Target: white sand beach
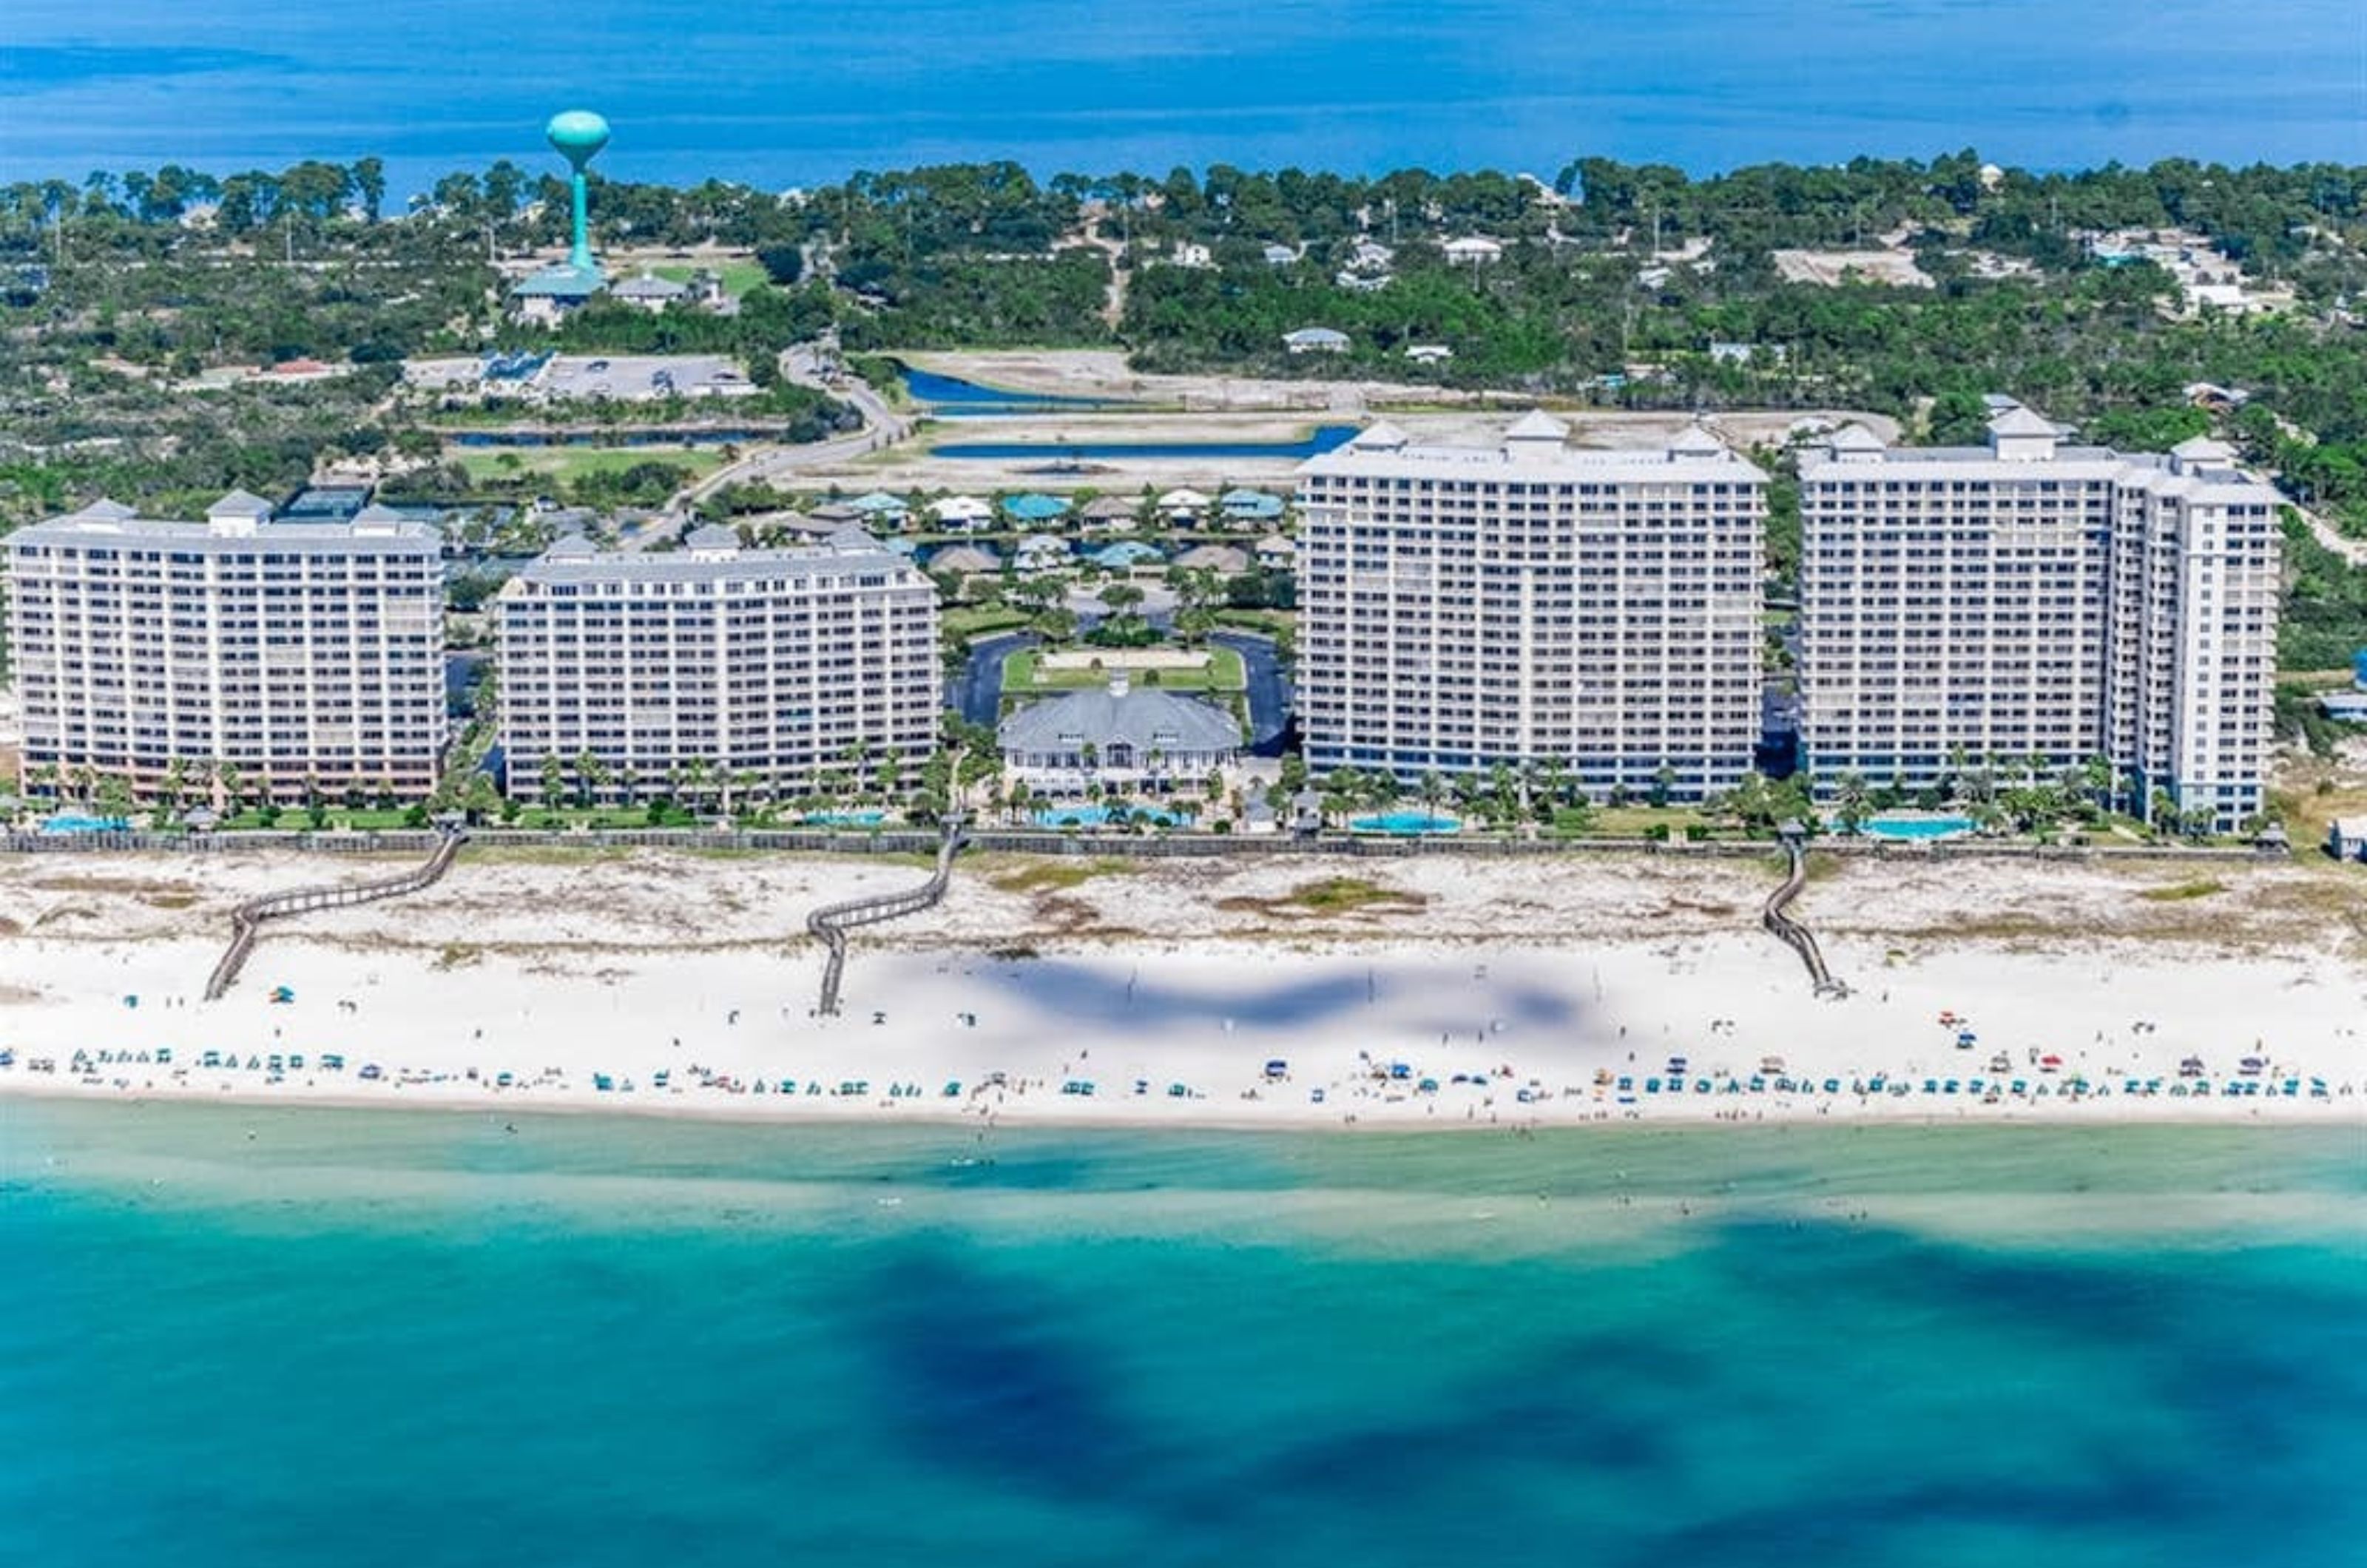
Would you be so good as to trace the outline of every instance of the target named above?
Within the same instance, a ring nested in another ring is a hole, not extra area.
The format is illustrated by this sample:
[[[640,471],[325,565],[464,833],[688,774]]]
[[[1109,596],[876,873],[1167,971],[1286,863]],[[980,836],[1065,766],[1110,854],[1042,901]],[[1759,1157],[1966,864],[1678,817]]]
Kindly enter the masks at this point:
[[[385,874],[387,861],[286,855],[19,857],[0,867],[0,1092],[606,1110],[790,1118],[996,1118],[1162,1124],[1447,1127],[1727,1118],[2367,1118],[2367,964],[2355,878],[2316,864],[1855,861],[1821,868],[1795,910],[1819,931],[1847,998],[1816,998],[1797,958],[1756,926],[1776,863],[1639,856],[1542,860],[965,861],[942,907],[857,935],[840,1016],[813,1015],[822,956],[801,926],[812,904],[921,879],[913,863],[865,858],[470,851],[427,893],[272,926],[226,999],[199,1000],[236,899],[275,887]]]

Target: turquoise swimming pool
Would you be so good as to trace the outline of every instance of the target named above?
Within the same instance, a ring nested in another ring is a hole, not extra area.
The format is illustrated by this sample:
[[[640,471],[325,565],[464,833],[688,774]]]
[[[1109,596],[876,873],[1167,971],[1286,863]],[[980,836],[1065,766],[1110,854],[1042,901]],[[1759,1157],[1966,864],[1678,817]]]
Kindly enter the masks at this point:
[[[1401,836],[1447,835],[1460,831],[1460,822],[1454,818],[1425,811],[1397,811],[1388,813],[1351,818],[1350,827],[1353,831]]]
[[[879,825],[885,820],[886,813],[879,809],[856,809],[811,812],[806,814],[803,819],[807,825],[839,827],[844,826],[871,827]]]
[[[121,818],[98,818],[70,812],[52,816],[43,823],[40,830],[45,833],[59,834],[126,831],[130,826],[128,819]]]
[[[1973,819],[1960,816],[1917,816],[1913,817],[1878,817],[1866,819],[1861,824],[1860,831],[1866,835],[1908,840],[1930,840],[1957,836],[1971,832],[1977,825]]]

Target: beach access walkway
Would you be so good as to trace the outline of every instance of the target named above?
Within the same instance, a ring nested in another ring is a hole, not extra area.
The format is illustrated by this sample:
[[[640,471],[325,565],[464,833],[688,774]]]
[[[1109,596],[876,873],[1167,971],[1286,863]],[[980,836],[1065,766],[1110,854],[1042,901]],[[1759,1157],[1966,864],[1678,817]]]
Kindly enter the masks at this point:
[[[1818,996],[1837,998],[1848,996],[1848,986],[1832,977],[1815,936],[1805,925],[1788,916],[1787,908],[1805,886],[1806,875],[1806,850],[1798,835],[1785,834],[1784,843],[1790,861],[1785,879],[1767,900],[1762,914],[1763,927],[1795,951],[1807,967]]]
[[[939,902],[949,886],[954,858],[968,841],[957,817],[946,819],[934,873],[927,882],[918,886],[825,905],[809,913],[807,930],[829,949],[817,1010],[825,1016],[838,1013],[849,930],[914,914]]]
[[[219,1000],[234,984],[265,921],[325,909],[349,907],[404,895],[431,886],[447,871],[467,836],[459,827],[447,827],[426,863],[394,876],[359,883],[311,886],[266,896],[242,903],[232,911],[232,940],[209,978],[204,995],[207,1001]]]

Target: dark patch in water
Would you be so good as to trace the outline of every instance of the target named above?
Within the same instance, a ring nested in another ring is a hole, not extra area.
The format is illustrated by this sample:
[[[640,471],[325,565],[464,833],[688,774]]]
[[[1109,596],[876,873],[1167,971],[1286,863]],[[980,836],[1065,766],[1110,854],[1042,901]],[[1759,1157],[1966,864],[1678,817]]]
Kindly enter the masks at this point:
[[[988,1474],[1053,1498],[1126,1486],[1138,1438],[1104,1401],[1093,1346],[1075,1331],[1076,1315],[1069,1306],[996,1274],[967,1266],[939,1243],[916,1243],[900,1249],[866,1279],[864,1299],[847,1306],[847,1331],[868,1347],[873,1369],[884,1390],[879,1417],[900,1427],[913,1449],[951,1468]]]

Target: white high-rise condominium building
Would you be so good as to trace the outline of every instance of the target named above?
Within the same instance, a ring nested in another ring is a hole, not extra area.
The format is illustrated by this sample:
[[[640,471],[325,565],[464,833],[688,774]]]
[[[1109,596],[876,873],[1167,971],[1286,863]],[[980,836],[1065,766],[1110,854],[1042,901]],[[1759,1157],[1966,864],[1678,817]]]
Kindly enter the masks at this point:
[[[785,550],[743,550],[729,527],[698,529],[680,553],[601,554],[581,538],[563,540],[504,587],[496,601],[503,737],[512,793],[532,792],[549,756],[558,758],[571,787],[581,782],[605,799],[646,794],[706,773],[713,793],[748,784],[775,795],[812,791],[831,770],[852,771],[852,753],[874,772],[892,757],[908,778],[936,745],[941,689],[936,588],[919,570],[859,529],[845,529],[816,546]],[[577,772],[583,757],[595,762],[588,781]]]
[[[2157,791],[2230,831],[2263,806],[2262,771],[2271,731],[2280,559],[2277,492],[2236,466],[2229,447],[2201,438],[2157,456],[2067,446],[2054,424],[2018,406],[1998,416],[1987,448],[1894,449],[1856,425],[1801,457],[1804,538],[1801,674],[1806,761],[1826,789],[1843,773],[1920,789],[1999,757],[2017,771],[2034,756],[2056,771],[2104,761],[2129,804],[2149,815]]]
[[[215,503],[204,523],[152,520],[111,501],[24,528],[6,538],[11,638],[23,710],[27,776],[77,787],[85,775],[122,777],[142,796],[179,777],[188,796],[203,799],[224,766],[236,771],[242,791],[295,802],[315,789],[332,797],[356,791],[417,797],[433,789],[447,733],[440,539],[433,527],[373,508],[345,524],[270,522],[270,504],[241,491]]]
[[[1309,768],[1381,770],[1405,780],[1534,762],[1557,767],[1598,797],[1620,788],[1690,800],[1733,785],[1750,769],[1761,726],[1764,475],[1698,428],[1659,450],[1587,450],[1569,447],[1566,425],[1531,412],[1492,447],[1420,446],[1384,423],[1301,467],[1297,700]]]

